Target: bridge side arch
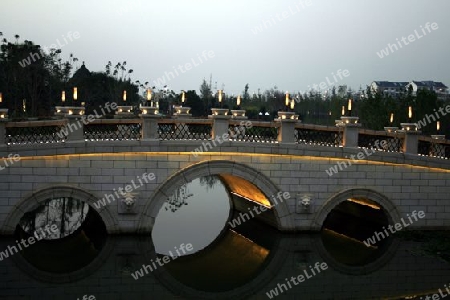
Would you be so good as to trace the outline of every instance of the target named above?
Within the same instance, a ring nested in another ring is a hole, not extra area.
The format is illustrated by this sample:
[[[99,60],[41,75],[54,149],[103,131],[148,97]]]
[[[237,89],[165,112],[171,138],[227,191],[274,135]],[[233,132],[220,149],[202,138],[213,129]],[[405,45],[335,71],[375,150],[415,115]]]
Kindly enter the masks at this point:
[[[145,233],[151,232],[159,211],[168,197],[174,193],[180,186],[200,177],[213,175],[228,174],[239,177],[246,180],[256,186],[266,196],[273,206],[274,212],[277,222],[277,228],[280,230],[291,230],[295,229],[293,217],[289,211],[288,205],[285,201],[276,205],[271,198],[272,195],[276,195],[280,190],[268,177],[259,171],[247,165],[231,161],[221,160],[215,160],[196,163],[181,170],[171,176],[155,191],[146,204],[138,224],[138,232]]]
[[[401,217],[399,212],[397,208],[387,197],[376,191],[369,189],[348,189],[338,193],[334,195],[325,202],[316,215],[311,225],[311,229],[315,231],[321,230],[323,224],[326,218],[331,211],[337,206],[341,203],[352,197],[359,198],[359,197],[368,199],[375,202],[380,205],[383,209],[390,223],[393,224],[401,222]]]
[[[39,206],[43,204],[46,200],[65,197],[71,197],[86,203],[93,209],[93,203],[97,201],[99,198],[78,187],[67,185],[53,185],[39,190],[25,197],[11,208],[11,210],[2,227],[2,234],[10,235],[14,233],[17,225],[24,214],[35,209]],[[118,226],[118,222],[116,218],[107,207],[103,207],[99,210],[95,210],[100,216],[105,224],[106,230],[110,234],[119,232]]]

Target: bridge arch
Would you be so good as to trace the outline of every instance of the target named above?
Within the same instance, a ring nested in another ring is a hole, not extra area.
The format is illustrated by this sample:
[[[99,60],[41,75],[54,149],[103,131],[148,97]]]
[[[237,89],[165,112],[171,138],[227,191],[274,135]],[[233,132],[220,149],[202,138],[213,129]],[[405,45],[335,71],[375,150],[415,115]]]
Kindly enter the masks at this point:
[[[311,225],[311,229],[315,231],[319,231],[328,215],[336,206],[350,198],[365,198],[375,202],[382,207],[390,223],[393,224],[401,222],[401,217],[399,212],[396,206],[385,196],[380,193],[370,189],[346,189],[334,195],[325,202],[316,215]]]
[[[10,213],[6,219],[3,228],[3,234],[13,234],[17,225],[24,214],[35,209],[39,206],[44,204],[45,200],[66,197],[71,197],[87,203],[93,209],[93,203],[97,201],[99,198],[78,187],[65,184],[66,185],[54,185],[43,188],[25,197],[15,205],[13,210]],[[119,232],[117,219],[106,206],[101,209],[96,211],[100,216],[105,225],[107,232],[110,234]]]
[[[277,223],[278,230],[293,230],[295,227],[293,216],[290,214],[288,205],[285,201],[280,203],[273,203],[271,196],[276,194],[280,191],[276,185],[265,175],[261,172],[245,164],[231,161],[221,160],[213,160],[196,163],[181,170],[171,176],[151,195],[150,200],[146,204],[138,224],[138,233],[151,232],[159,211],[169,196],[173,194],[178,187],[200,177],[214,175],[227,174],[239,177],[255,185],[267,198],[272,204]]]

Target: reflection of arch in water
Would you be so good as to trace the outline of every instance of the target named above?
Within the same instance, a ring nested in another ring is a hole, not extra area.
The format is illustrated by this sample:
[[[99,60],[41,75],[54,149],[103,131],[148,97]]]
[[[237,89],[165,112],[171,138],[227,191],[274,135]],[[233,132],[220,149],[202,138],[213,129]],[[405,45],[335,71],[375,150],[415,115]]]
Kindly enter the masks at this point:
[[[175,295],[188,299],[244,299],[261,292],[273,279],[284,265],[289,253],[293,239],[277,236],[271,240],[270,252],[265,247],[257,246],[250,240],[231,230],[205,249],[194,254],[182,257],[172,261],[166,265],[158,268],[150,273]],[[145,254],[143,263],[148,264],[156,259],[153,242],[147,237],[142,237],[139,245]],[[215,282],[221,275],[225,282]],[[195,274],[200,274],[200,278],[194,278]],[[260,251],[255,256],[253,251]],[[231,261],[238,258],[242,261]],[[217,273],[211,276],[211,272]],[[261,231],[261,235],[266,234]],[[253,255],[253,259],[248,259]]]
[[[138,231],[147,233],[151,231],[158,213],[160,209],[171,195],[173,195],[177,188],[197,178],[205,176],[226,174],[241,178],[255,186],[259,189],[272,204],[278,230],[294,230],[294,221],[293,216],[290,212],[286,202],[273,203],[272,195],[276,195],[280,191],[275,184],[267,177],[262,173],[244,164],[228,161],[216,160],[210,161],[202,162],[189,166],[173,175],[164,182],[150,197],[151,201],[147,202],[143,210],[138,226]]]
[[[70,282],[87,276],[99,268],[112,250],[112,246],[106,237],[105,223],[116,224],[107,210],[100,213],[90,207],[82,226],[69,235],[57,240],[43,240],[25,249],[12,257],[20,269],[39,280],[54,282]],[[25,232],[19,224],[20,220],[25,213],[32,211],[45,204],[51,199],[76,199],[88,204],[98,199],[81,189],[63,185],[46,188],[37,192],[26,198],[17,204],[17,209],[9,215],[6,224],[7,230],[15,229],[16,238],[26,238],[31,236],[30,232]],[[79,246],[85,249],[84,256],[80,257],[75,255],[80,260],[73,260],[72,252],[77,250]],[[54,261],[53,265],[47,264],[43,261],[46,256],[47,260]]]
[[[99,198],[79,188],[68,185],[54,185],[40,190],[28,196],[24,197],[24,199],[16,204],[11,212],[5,221],[2,234],[9,235],[14,234],[17,225],[24,214],[35,209],[46,202],[49,199],[65,198],[69,197],[80,200],[88,204],[92,207],[94,202],[96,202]],[[103,207],[97,211],[105,225],[108,233],[118,233],[118,222],[115,216],[105,207]]]
[[[102,249],[98,255],[86,266],[78,270],[66,273],[54,273],[41,270],[32,265],[24,256],[18,254],[11,256],[11,259],[17,266],[24,273],[37,280],[38,281],[53,283],[64,283],[77,281],[87,277],[95,272],[103,266],[113,252],[115,243],[113,239],[107,237]],[[11,245],[13,241],[11,238]]]
[[[357,266],[350,266],[339,261],[327,250],[325,246],[321,235],[315,235],[312,241],[312,246],[315,251],[323,260],[330,267],[338,272],[342,274],[355,275],[363,275],[372,273],[380,269],[388,263],[395,256],[399,243],[397,239],[390,240],[388,244],[386,244],[382,251],[374,261],[366,263],[365,265]]]
[[[352,259],[352,263],[341,257],[333,256],[337,253],[332,253],[326,248],[333,244],[330,240],[334,239],[336,240],[340,239],[339,234],[328,230],[322,227],[325,221],[332,210],[349,199],[363,199],[367,199],[367,204],[363,203],[365,205],[371,205],[370,203],[376,204],[382,211],[390,224],[394,224],[400,222],[400,215],[397,209],[388,198],[377,192],[367,189],[352,189],[345,190],[335,195],[326,202],[316,216],[312,226],[313,231],[322,228],[322,234],[316,237],[314,243],[316,249],[325,262],[339,272],[352,275],[372,273],[388,263],[395,254],[398,245],[398,241],[391,237],[382,241],[373,253],[367,253],[366,258],[356,261]],[[358,247],[367,247],[362,243],[348,237],[347,242],[354,243]],[[338,246],[334,245],[335,249]]]

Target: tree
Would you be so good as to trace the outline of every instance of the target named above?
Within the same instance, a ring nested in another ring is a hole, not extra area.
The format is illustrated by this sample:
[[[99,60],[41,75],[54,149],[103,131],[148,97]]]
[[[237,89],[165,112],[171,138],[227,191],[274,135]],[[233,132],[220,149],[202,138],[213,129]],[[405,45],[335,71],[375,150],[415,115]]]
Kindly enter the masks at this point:
[[[244,102],[248,102],[250,98],[250,96],[248,92],[249,88],[249,84],[247,83],[244,88],[243,98]]]
[[[204,103],[200,97],[197,94],[195,90],[190,90],[185,93],[186,101],[186,105],[190,107],[191,107],[191,112],[192,116],[196,117],[205,116],[205,107]]]
[[[200,87],[200,95],[201,99],[203,102],[204,112],[201,114],[206,115],[207,115],[209,110],[212,106],[212,93],[211,86],[207,83],[205,79],[203,79],[203,81]]]

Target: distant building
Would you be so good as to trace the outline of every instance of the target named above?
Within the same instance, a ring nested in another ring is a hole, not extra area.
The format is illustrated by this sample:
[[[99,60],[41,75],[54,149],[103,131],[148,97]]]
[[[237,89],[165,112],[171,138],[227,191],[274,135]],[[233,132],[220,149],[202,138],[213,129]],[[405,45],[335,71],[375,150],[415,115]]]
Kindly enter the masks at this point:
[[[438,98],[443,99],[447,99],[449,94],[448,93],[448,87],[441,82],[429,81],[421,81],[401,82],[377,81],[373,81],[370,87],[373,93],[380,93],[393,96],[397,96],[401,93],[407,92],[411,86],[413,90],[413,95],[416,95],[417,91],[421,89],[425,89],[430,90],[436,92]]]
[[[378,81],[373,81],[371,85],[371,91],[374,93],[378,93],[387,94],[393,96],[395,96],[401,93],[404,93],[407,89],[408,82],[400,82]]]
[[[413,94],[416,95],[417,91],[421,89],[425,89],[436,92],[438,98],[444,98],[444,99],[448,97],[448,87],[441,82],[427,81],[412,81],[407,85],[406,89],[407,89],[411,86],[413,90]]]

